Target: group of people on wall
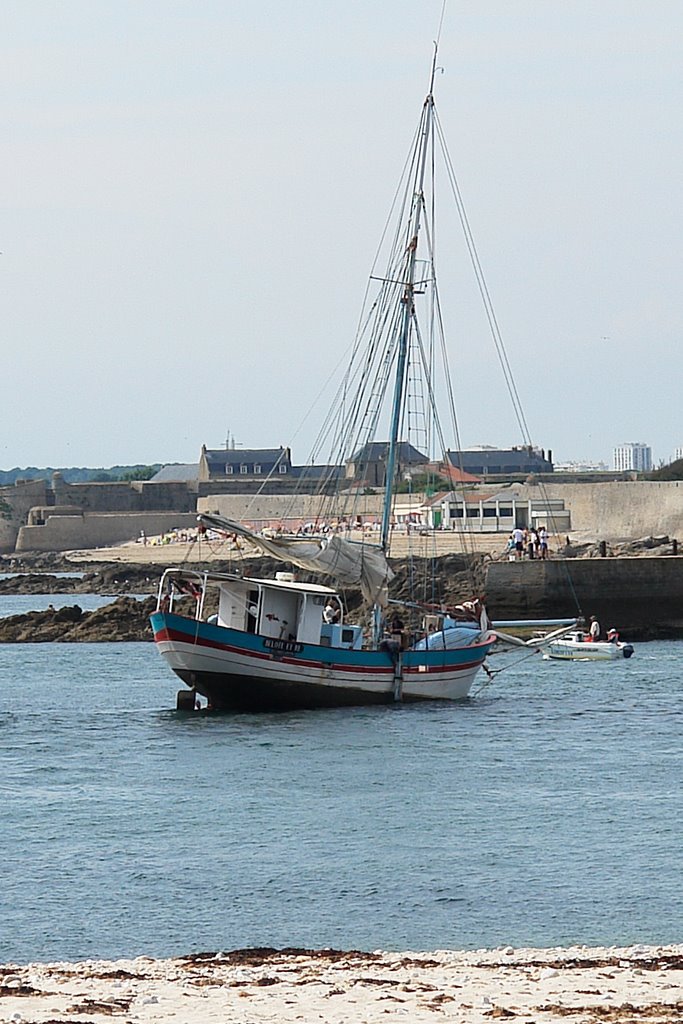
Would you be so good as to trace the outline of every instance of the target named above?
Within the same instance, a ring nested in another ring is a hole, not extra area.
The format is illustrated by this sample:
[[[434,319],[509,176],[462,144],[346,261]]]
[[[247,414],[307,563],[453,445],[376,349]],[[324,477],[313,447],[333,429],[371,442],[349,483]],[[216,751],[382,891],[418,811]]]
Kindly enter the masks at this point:
[[[546,526],[537,527],[533,526],[529,528],[516,527],[512,532],[507,546],[517,560],[522,559],[525,555],[531,559],[537,558],[544,560],[549,557],[548,544],[548,534]]]

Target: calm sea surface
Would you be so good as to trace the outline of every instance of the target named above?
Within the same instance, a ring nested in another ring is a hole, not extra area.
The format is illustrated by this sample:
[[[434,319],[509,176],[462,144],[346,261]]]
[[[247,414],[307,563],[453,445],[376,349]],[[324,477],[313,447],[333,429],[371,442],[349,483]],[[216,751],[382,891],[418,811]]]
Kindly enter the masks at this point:
[[[173,710],[177,685],[151,644],[0,645],[0,961],[169,954],[255,945],[419,949],[583,943],[669,942],[683,939],[681,824],[683,817],[683,643],[640,644],[633,659],[609,665],[560,664],[510,655],[495,657],[493,666],[511,665],[476,697],[461,705],[432,705],[266,715],[180,715]]]
[[[57,609],[64,607],[77,605],[84,611],[92,611],[109,604],[117,599],[113,596],[107,596],[103,595],[70,593],[71,594],[22,594],[0,595],[0,618],[22,614],[32,611],[44,611],[51,606]],[[147,595],[130,595],[141,600]]]

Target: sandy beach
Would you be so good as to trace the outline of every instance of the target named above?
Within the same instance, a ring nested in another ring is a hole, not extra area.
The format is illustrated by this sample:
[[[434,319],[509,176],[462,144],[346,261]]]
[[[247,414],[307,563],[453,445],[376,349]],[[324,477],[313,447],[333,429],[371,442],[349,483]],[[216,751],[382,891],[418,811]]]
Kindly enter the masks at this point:
[[[505,1018],[524,1024],[564,1021],[568,1024],[667,1022],[683,1020],[683,945],[657,947],[478,950],[474,952],[375,953],[297,950],[242,950],[229,953],[200,953],[163,961],[142,957],[130,960],[17,965],[0,967],[0,1020],[17,1024],[83,1024],[116,1018],[133,1022],[171,1022],[175,1024],[319,1021],[340,1024],[345,1022],[430,1021],[441,1019],[471,1024]]]
[[[180,565],[187,561],[208,562],[225,560],[236,555],[235,549],[222,540],[193,542],[153,543],[144,544],[134,541],[105,548],[86,549],[65,552],[65,557],[72,562],[120,562],[134,564],[156,564],[160,566]],[[410,541],[405,534],[396,534],[391,541],[391,557],[404,558],[412,551],[417,554],[439,556],[463,553],[463,541],[457,533],[443,531],[430,534],[427,551],[424,538],[413,537]],[[490,554],[493,558],[505,557],[507,537],[500,535],[485,534],[468,537],[466,550]],[[244,542],[238,557],[260,557],[260,553]],[[352,533],[352,539],[360,541],[363,536],[359,533]]]

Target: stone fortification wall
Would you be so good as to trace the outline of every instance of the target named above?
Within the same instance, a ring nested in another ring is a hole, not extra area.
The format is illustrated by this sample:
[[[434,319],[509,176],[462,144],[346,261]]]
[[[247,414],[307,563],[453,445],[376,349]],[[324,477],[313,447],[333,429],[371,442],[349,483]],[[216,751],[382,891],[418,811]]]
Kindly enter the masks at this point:
[[[196,512],[197,495],[193,487],[184,482],[153,483],[149,481],[136,481],[131,484],[132,489],[138,492],[140,499],[140,508],[149,511],[159,511]]]
[[[546,561],[492,562],[487,568],[485,585],[488,611],[493,619],[576,617],[580,612],[585,616],[596,615],[604,630],[613,627],[619,629],[624,639],[641,639],[682,636],[683,632],[683,556],[627,558],[561,559]]]
[[[124,512],[167,511],[188,512],[195,510],[196,497],[184,483],[115,482],[105,483],[65,483],[56,473],[53,482],[55,504],[76,506],[88,512]]]
[[[14,550],[19,529],[19,525],[13,522],[0,518],[0,552],[11,552]]]
[[[545,483],[542,489],[551,497],[562,498],[571,514],[572,531],[587,532],[599,539],[618,540],[665,534],[683,539],[683,481],[613,481],[605,483],[573,484]],[[541,487],[526,487],[525,491],[530,494],[540,492]]]
[[[31,508],[36,505],[42,505],[47,503],[47,485],[45,480],[20,480],[11,485],[0,487],[0,500],[2,504],[2,517],[0,521],[0,552],[13,552],[20,526],[25,521]]]
[[[224,480],[213,480],[199,481],[195,484],[197,493],[201,498],[219,494],[235,496],[247,494],[295,494],[304,493],[315,494],[320,492],[320,483],[317,479],[303,480],[295,476],[275,474],[268,480],[261,477],[240,479],[240,475]],[[329,483],[327,487],[328,493],[334,489],[334,483]]]
[[[100,513],[85,513],[79,516],[50,516],[42,526],[24,526],[20,528],[16,542],[16,552],[39,551],[66,551],[78,549],[104,547],[138,539],[142,530],[148,537],[167,532],[174,528],[191,529],[196,526],[196,513],[174,513],[153,512],[132,514]]]
[[[298,495],[294,497],[290,495],[215,494],[198,498],[197,511],[217,513],[228,518],[256,523],[278,521],[286,525],[287,519],[300,520],[314,520],[321,510],[321,498],[316,495]],[[359,496],[353,510],[353,514],[375,518],[381,513],[383,498],[381,494]]]
[[[652,535],[668,534],[683,541],[683,482],[616,481],[578,484],[545,482],[543,486],[515,484],[514,491],[522,500],[559,499],[571,515],[571,534],[589,534],[591,539],[616,541]],[[314,519],[320,508],[320,498],[310,495],[215,493],[197,497],[197,511],[216,511],[227,517],[259,522],[281,520],[286,518]],[[358,514],[375,517],[381,514],[382,493],[359,497]]]

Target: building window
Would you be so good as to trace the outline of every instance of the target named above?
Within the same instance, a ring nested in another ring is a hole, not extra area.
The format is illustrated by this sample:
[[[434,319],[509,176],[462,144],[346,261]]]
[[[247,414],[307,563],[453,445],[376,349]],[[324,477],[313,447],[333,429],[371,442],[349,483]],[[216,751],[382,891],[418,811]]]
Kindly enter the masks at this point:
[[[462,507],[456,506],[451,506],[449,512],[451,518],[462,518],[463,514]]]
[[[467,508],[467,517],[472,518],[479,518],[480,512],[479,507],[473,507],[475,508],[469,507],[471,508]]]
[[[262,473],[262,468],[260,464],[255,464],[253,469],[254,475],[258,475]]]
[[[483,516],[486,518],[492,518],[496,517],[496,507],[483,507]]]
[[[233,474],[233,466],[230,464],[226,464],[225,469],[226,474],[231,475]]]
[[[513,514],[513,509],[510,507],[502,507],[501,505],[499,512],[500,518],[512,518]]]
[[[279,467],[279,473],[282,474],[286,474],[287,472],[287,468],[286,464],[280,463],[278,469]]]
[[[241,464],[240,467],[240,473],[245,476],[248,472],[248,466],[245,464]]]

